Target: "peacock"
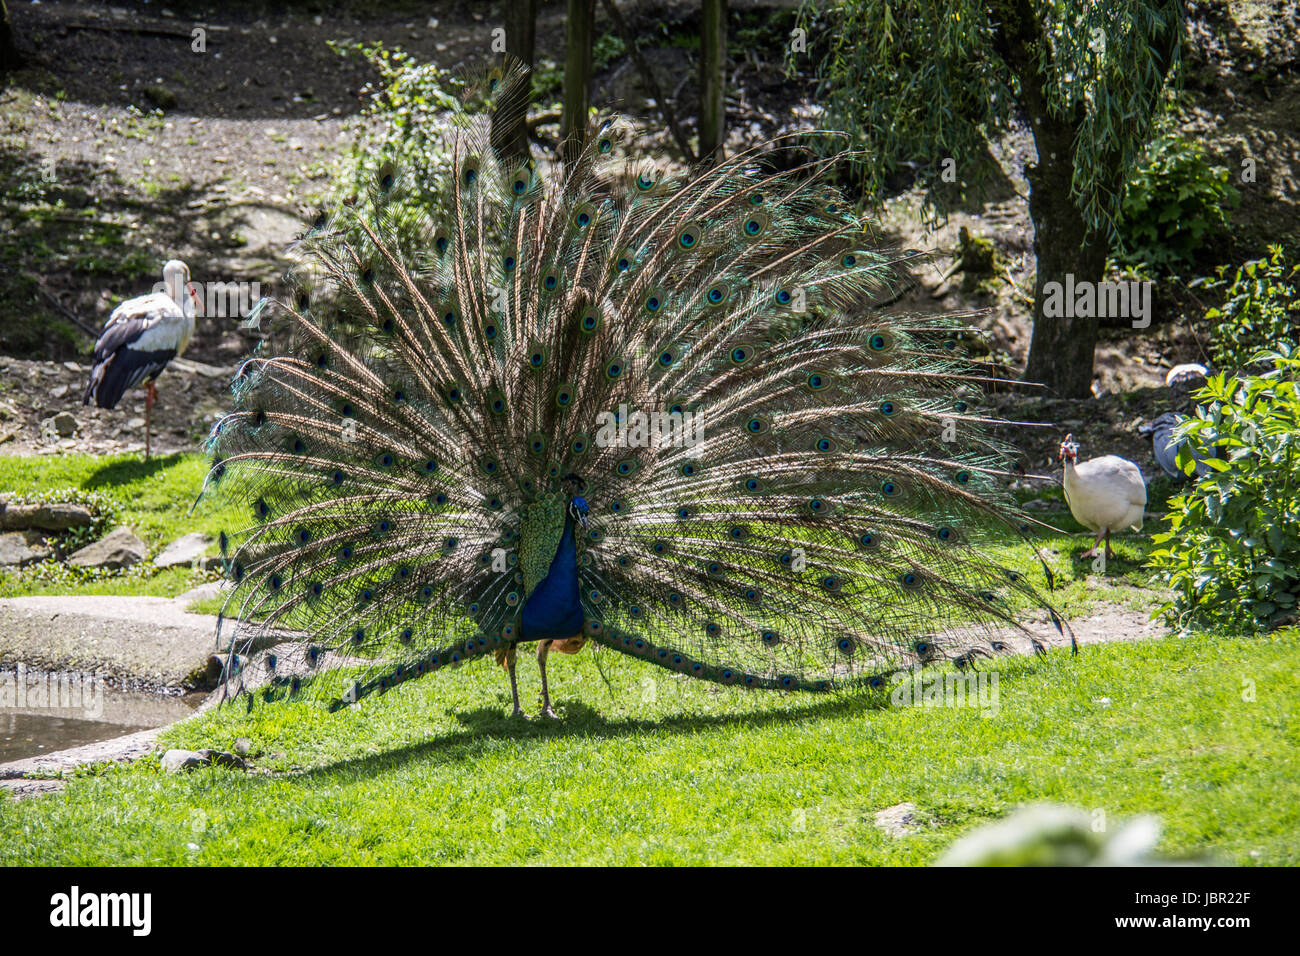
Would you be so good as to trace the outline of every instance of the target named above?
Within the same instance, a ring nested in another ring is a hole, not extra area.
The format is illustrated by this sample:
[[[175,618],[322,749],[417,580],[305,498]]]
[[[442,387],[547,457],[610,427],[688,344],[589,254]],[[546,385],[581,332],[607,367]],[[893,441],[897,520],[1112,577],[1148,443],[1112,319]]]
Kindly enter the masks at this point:
[[[251,509],[248,526],[219,536],[231,589],[218,624],[227,696],[256,701],[308,697],[337,710],[376,692],[486,658],[508,670],[514,715],[523,714],[514,664],[518,645],[538,644],[542,713],[554,714],[546,678],[547,652],[596,645],[678,674],[741,688],[815,692],[880,691],[897,672],[947,659],[964,667],[1005,648],[1013,631],[1044,647],[1019,619],[1031,607],[1068,628],[1024,572],[1004,567],[986,545],[995,528],[1027,537],[1031,523],[1003,490],[1023,470],[976,404],[988,371],[960,357],[961,320],[875,310],[911,254],[886,251],[831,181],[842,156],[810,156],[788,135],[685,174],[635,150],[634,128],[623,118],[595,119],[563,163],[548,169],[500,144],[526,102],[527,73],[508,64],[467,85],[445,128],[447,166],[432,184],[436,208],[413,202],[410,175],[386,163],[365,192],[320,215],[295,244],[295,261],[262,347],[237,371],[233,411],[214,425],[203,495],[223,494]]]

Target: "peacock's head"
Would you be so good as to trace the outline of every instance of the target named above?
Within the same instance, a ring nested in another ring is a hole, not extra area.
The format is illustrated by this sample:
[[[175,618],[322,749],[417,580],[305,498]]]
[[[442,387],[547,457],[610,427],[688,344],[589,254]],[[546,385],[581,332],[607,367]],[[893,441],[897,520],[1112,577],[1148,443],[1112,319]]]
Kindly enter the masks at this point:
[[[570,473],[563,478],[564,491],[571,497],[568,506],[569,517],[586,529],[589,507],[585,499],[582,495],[586,487],[586,482],[579,475]]]
[[[1079,445],[1072,440],[1072,434],[1067,434],[1066,438],[1061,444],[1059,449],[1058,460],[1072,463],[1077,460],[1079,449]]]

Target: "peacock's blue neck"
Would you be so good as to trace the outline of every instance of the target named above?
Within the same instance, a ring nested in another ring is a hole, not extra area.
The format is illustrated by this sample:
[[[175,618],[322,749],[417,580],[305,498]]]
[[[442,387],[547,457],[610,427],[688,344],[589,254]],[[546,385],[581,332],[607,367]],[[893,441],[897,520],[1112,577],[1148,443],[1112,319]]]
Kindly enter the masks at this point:
[[[525,640],[567,639],[580,633],[584,624],[579,589],[575,531],[573,516],[566,516],[563,534],[546,576],[538,585],[526,602],[522,614],[522,635]]]

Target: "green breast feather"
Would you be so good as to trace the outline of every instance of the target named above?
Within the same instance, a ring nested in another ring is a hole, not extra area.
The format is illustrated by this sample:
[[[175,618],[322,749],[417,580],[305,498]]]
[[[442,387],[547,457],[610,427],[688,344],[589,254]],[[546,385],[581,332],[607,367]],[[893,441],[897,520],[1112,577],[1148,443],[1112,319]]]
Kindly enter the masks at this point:
[[[563,534],[565,519],[565,505],[560,494],[550,494],[523,508],[520,531],[519,554],[524,586],[525,601],[546,576]]]

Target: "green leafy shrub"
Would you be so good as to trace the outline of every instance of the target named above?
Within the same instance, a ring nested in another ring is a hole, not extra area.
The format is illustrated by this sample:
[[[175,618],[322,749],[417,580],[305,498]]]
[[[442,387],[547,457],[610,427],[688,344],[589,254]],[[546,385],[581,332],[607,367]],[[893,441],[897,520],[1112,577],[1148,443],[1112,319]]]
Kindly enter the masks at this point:
[[[380,74],[379,84],[369,92],[369,100],[355,126],[351,150],[334,179],[334,203],[352,198],[365,203],[382,167],[390,163],[401,178],[405,211],[412,216],[442,208],[452,163],[448,140],[445,134],[446,113],[457,103],[455,78],[432,63],[418,63],[402,50],[390,50],[379,44],[370,46],[359,44],[334,46],[341,53],[363,56]]]
[[[1287,267],[1281,246],[1269,245],[1269,257],[1248,261],[1236,269],[1231,282],[1226,279],[1227,266],[1218,266],[1215,279],[1199,279],[1192,283],[1211,291],[1225,289],[1223,306],[1206,311],[1206,318],[1219,320],[1212,331],[1210,352],[1214,361],[1223,370],[1243,369],[1258,352],[1283,349],[1294,350],[1300,337],[1300,260]]]
[[[1179,462],[1190,475],[1193,470],[1192,452],[1219,456],[1208,459],[1211,470],[1184,494],[1170,500],[1169,530],[1153,537],[1157,548],[1149,559],[1158,576],[1172,588],[1176,596],[1159,610],[1173,627],[1215,626],[1244,631],[1262,631],[1295,620],[1300,585],[1300,359],[1279,351],[1268,356],[1274,367],[1260,375],[1238,378],[1215,374],[1196,396],[1205,410],[1179,427],[1176,433],[1189,439],[1179,453]]]
[[[1114,252],[1117,262],[1151,271],[1175,272],[1191,263],[1205,241],[1223,232],[1228,225],[1227,210],[1241,201],[1238,191],[1229,184],[1229,170],[1208,164],[1202,147],[1169,132],[1150,143],[1144,156],[1127,179],[1116,222],[1117,237]]]

